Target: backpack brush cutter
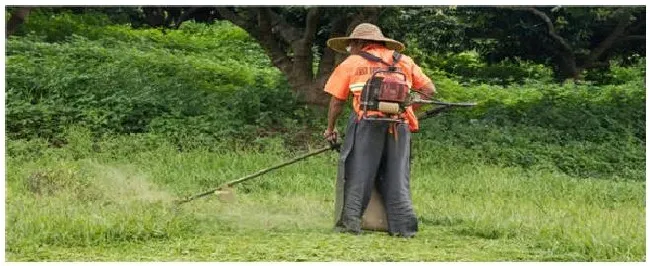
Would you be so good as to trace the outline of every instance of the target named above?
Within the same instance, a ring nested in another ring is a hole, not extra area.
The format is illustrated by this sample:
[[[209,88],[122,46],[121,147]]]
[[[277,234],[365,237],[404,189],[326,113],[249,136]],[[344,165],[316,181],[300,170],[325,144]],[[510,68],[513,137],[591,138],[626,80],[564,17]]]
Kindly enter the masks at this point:
[[[332,150],[340,151],[341,143],[332,142],[329,146],[319,149],[274,166],[260,170],[257,172],[222,184],[216,188],[175,201],[177,206],[194,200],[200,198],[215,194],[220,200],[228,202],[235,200],[235,194],[232,188],[235,185],[261,176],[271,171],[284,167],[313,156]],[[476,105],[476,103],[450,103],[432,100],[422,100],[415,96],[411,101],[411,103],[429,104],[439,105],[440,107],[435,108],[418,115],[419,120],[425,119],[436,116],[449,109],[456,107],[471,107]]]

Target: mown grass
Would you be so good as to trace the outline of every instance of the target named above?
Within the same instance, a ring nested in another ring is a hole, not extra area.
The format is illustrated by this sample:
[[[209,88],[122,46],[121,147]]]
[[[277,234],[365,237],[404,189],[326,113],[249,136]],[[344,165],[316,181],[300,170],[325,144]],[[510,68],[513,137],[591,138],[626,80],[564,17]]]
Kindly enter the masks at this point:
[[[9,260],[198,261],[305,261],[645,261],[645,113],[645,64],[641,61],[631,68],[618,68],[618,81],[606,86],[566,84],[556,85],[537,80],[510,86],[476,84],[469,87],[437,70],[436,63],[424,69],[435,81],[443,101],[478,101],[478,107],[459,110],[422,123],[423,132],[414,138],[413,197],[422,229],[417,238],[403,241],[377,232],[354,237],[331,232],[336,153],[323,154],[237,186],[238,202],[224,204],[211,197],[192,202],[174,210],[171,200],[206,190],[228,180],[240,177],[297,155],[296,147],[284,147],[283,141],[303,146],[319,138],[323,118],[296,104],[283,76],[246,32],[226,22],[207,25],[186,22],[179,30],[133,29],[126,25],[109,25],[107,17],[40,14],[36,12],[24,26],[26,35],[14,36],[7,41],[7,126],[6,253]],[[74,124],[86,127],[89,131],[63,132]]]
[[[271,142],[262,153],[253,149],[225,149],[218,153],[199,150],[178,152],[174,146],[151,135],[114,137],[93,142],[86,133],[72,133],[71,143],[62,148],[47,148],[45,142],[12,140],[7,143],[6,253],[8,261],[374,261],[645,261],[645,181],[574,178],[551,170],[505,167],[445,160],[443,156],[415,156],[413,163],[412,176],[413,196],[421,227],[419,236],[410,240],[393,238],[381,233],[369,233],[358,237],[331,232],[334,183],[337,154],[332,152],[275,171],[237,187],[237,202],[223,203],[212,197],[200,199],[175,209],[172,200],[214,187],[222,182],[240,177],[288,159],[295,155]]]

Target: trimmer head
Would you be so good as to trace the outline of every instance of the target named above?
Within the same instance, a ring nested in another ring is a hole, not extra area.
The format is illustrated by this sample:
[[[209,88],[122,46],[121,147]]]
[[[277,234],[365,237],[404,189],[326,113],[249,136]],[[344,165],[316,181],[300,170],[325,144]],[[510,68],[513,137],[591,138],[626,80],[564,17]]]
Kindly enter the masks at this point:
[[[236,200],[236,196],[235,191],[232,187],[228,186],[224,186],[214,192],[215,195],[217,195],[218,199],[223,202],[233,202]]]

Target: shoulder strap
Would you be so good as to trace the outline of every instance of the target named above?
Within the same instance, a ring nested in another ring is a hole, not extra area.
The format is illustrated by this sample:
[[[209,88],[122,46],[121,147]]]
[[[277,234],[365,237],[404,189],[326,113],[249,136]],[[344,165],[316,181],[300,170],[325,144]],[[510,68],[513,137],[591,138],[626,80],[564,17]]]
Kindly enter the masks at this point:
[[[390,67],[394,67],[401,58],[401,54],[396,51],[393,54],[393,63],[389,64],[384,61],[380,58],[376,56],[365,51],[360,51],[358,54],[364,58],[370,61],[375,62],[380,62]]]
[[[375,62],[380,62],[388,66],[390,66],[391,65],[387,63],[380,58],[376,56],[365,51],[360,51],[358,54],[364,58],[370,61]]]
[[[399,62],[399,59],[400,61],[402,55],[396,51],[394,51],[393,56],[393,62],[392,66],[393,66]]]

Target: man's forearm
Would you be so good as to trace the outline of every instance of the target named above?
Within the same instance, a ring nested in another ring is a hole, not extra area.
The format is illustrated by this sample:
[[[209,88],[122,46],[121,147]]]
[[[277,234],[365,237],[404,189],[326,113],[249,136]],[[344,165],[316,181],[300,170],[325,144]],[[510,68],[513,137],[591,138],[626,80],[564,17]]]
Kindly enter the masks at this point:
[[[421,88],[418,89],[428,97],[429,98],[433,97],[435,95],[436,91],[435,85],[431,82],[430,82]]]
[[[330,101],[329,107],[328,118],[328,130],[334,130],[336,123],[336,121],[342,111],[343,104],[346,102],[336,99],[338,98],[332,97]]]
[[[423,93],[425,97],[425,99],[430,99],[435,95],[436,91],[435,85],[431,82],[430,82],[423,86],[423,87],[416,89],[419,91]],[[418,111],[421,105],[419,104],[413,104],[413,109],[414,111]]]

